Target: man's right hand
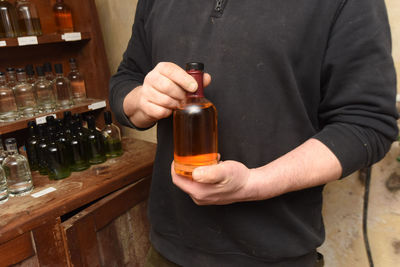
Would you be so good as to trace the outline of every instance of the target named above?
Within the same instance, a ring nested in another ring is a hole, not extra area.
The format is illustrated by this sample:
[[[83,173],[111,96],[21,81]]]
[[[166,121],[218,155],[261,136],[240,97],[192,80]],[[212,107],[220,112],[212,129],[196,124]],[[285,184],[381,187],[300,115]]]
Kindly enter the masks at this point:
[[[193,77],[189,75],[186,71],[174,63],[166,62],[161,62],[151,71],[145,77],[143,85],[136,88],[129,93],[125,98],[123,104],[124,111],[134,125],[140,128],[146,128],[152,125],[160,119],[168,117],[172,114],[173,110],[177,108],[180,101],[184,100],[186,96],[186,92],[195,92],[197,89],[197,83]],[[211,81],[211,76],[205,73],[203,82],[206,87]]]

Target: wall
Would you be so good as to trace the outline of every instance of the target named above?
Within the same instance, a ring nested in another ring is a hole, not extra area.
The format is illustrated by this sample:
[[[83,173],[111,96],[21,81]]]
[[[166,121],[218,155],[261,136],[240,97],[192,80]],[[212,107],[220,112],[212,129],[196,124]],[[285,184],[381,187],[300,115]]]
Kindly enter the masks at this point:
[[[327,185],[324,191],[324,204],[323,211],[326,228],[326,241],[319,250],[325,255],[326,267],[368,266],[362,232],[362,214],[364,187],[358,176],[358,172],[345,179]],[[400,194],[396,191],[390,192],[385,185],[393,172],[400,172],[399,163],[395,159],[400,153],[399,145],[396,141],[387,157],[373,167],[369,209],[369,219],[368,223],[371,248],[375,266],[389,267],[394,266],[400,262]],[[131,27],[137,2],[136,0],[96,0],[97,7],[101,21],[110,68],[113,74],[116,70],[131,34]],[[393,55],[397,69],[399,69],[398,76],[400,81],[400,0],[386,0],[392,30],[393,42]],[[155,126],[152,130],[141,132],[124,128],[124,134],[155,142]]]

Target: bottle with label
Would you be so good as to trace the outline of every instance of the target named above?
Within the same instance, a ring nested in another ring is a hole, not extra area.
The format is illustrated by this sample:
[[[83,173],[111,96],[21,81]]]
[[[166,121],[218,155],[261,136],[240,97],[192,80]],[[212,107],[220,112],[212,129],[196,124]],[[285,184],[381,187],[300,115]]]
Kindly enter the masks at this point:
[[[0,122],[6,122],[15,121],[19,116],[13,90],[9,87],[7,86],[5,74],[2,72],[0,72]]]
[[[53,7],[53,10],[58,33],[62,33],[73,32],[74,30],[72,16],[71,8],[62,0],[56,0],[56,2]]]
[[[43,68],[42,66],[37,66],[36,69],[37,75],[37,79],[34,85],[34,90],[36,94],[37,101],[37,105],[40,112],[44,112],[46,113],[54,111],[56,108],[56,102],[52,85],[50,81],[46,79]]]
[[[47,153],[48,141],[46,135],[45,125],[40,123],[37,127],[38,140],[37,145],[37,151],[39,167],[39,173],[42,175],[46,175],[48,174]]]
[[[19,29],[17,15],[14,5],[12,5],[9,1],[5,0],[0,0],[0,38],[11,38],[19,36]]]
[[[26,158],[18,153],[17,143],[15,138],[7,138],[5,142],[7,152],[7,156],[3,162],[2,166],[5,172],[7,178],[7,182],[10,196],[20,196],[28,194],[33,190],[32,178],[28,162]]]
[[[56,76],[54,80],[54,86],[56,94],[57,104],[58,108],[62,109],[66,109],[71,107],[73,104],[73,98],[69,80],[63,75],[63,68],[61,64],[55,64],[55,68]]]
[[[18,23],[20,28],[21,35],[24,36],[38,36],[42,35],[42,32],[41,25],[38,13],[35,5],[29,0],[17,0],[16,3],[16,7],[18,19]]]
[[[104,141],[106,157],[108,158],[112,158],[121,156],[123,153],[122,147],[120,130],[117,126],[112,123],[112,115],[110,111],[105,111],[104,114],[105,125],[103,129],[102,128],[102,133]]]
[[[58,142],[56,134],[56,130],[54,126],[50,126],[48,129],[48,140],[47,153],[48,175],[50,180],[58,180],[63,179],[70,176],[71,172],[70,171],[69,166],[65,157],[65,153]]]
[[[19,111],[22,117],[31,117],[37,115],[37,102],[33,87],[26,81],[26,75],[25,70],[21,68],[22,69],[17,69],[17,77],[18,83],[14,88],[14,92],[17,105]]]
[[[204,64],[194,62],[186,64],[186,71],[198,82],[198,88],[196,92],[192,93],[188,93],[186,98],[173,113],[174,150],[174,167],[177,174],[190,178],[192,178],[192,173],[195,168],[200,166],[218,164],[218,150],[217,127],[217,111],[214,105],[204,97],[203,80],[203,76]]]
[[[26,141],[25,146],[29,163],[30,169],[33,171],[39,170],[38,146],[38,138],[39,140],[37,133],[37,126],[35,121],[29,121],[28,124],[28,138]]]
[[[33,86],[34,86],[34,85],[36,81],[34,68],[32,64],[29,64],[25,66],[25,70],[27,77],[27,82]]]
[[[106,158],[104,150],[104,145],[102,135],[96,128],[95,124],[95,120],[93,116],[92,117],[91,115],[87,117],[88,129],[87,144],[88,142],[88,151],[89,163],[92,164],[97,164],[102,163],[106,161]]]
[[[77,66],[76,60],[72,58],[69,61],[70,67],[70,71],[68,75],[68,79],[69,79],[71,83],[71,87],[74,99],[77,102],[79,102],[86,99],[86,91],[85,82],[83,76],[80,72]]]
[[[87,136],[84,135],[82,131],[80,131],[80,122],[76,120],[75,119],[72,123],[72,134],[70,143],[71,145],[72,150],[73,162],[71,166],[71,170],[76,172],[81,171],[82,171],[89,168],[90,166],[88,159],[87,151],[88,151],[86,140]]]

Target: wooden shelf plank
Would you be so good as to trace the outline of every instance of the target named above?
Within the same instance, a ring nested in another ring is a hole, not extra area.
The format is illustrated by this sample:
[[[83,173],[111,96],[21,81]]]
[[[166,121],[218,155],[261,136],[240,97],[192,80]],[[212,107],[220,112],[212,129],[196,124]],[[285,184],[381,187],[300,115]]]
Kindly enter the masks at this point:
[[[22,118],[16,121],[8,122],[0,122],[0,134],[4,134],[27,128],[28,121],[36,120],[40,120],[40,119],[52,114],[56,114],[56,118],[63,118],[63,112],[68,110],[74,113],[82,113],[101,108],[105,107],[107,101],[96,99],[88,99],[79,103],[68,109],[57,110],[53,112],[49,113],[41,113],[34,117]]]
[[[50,34],[46,34],[39,36],[37,36],[38,44],[36,45],[44,44],[57,43],[61,43],[68,42],[63,39],[62,38],[62,34],[54,33]],[[0,48],[15,47],[19,47],[18,38],[4,38],[0,39]],[[88,32],[81,32],[81,40],[77,40],[77,41],[86,40],[90,40],[92,35]],[[4,47],[4,41],[6,45]]]
[[[18,197],[12,197],[5,203],[0,206],[0,244],[12,239],[23,233],[31,230],[45,223],[52,218],[58,217],[72,211],[136,181],[151,175],[156,148],[156,144],[130,138],[123,138],[123,145],[124,154],[120,157],[114,159],[110,159],[101,164],[91,166],[88,170],[72,173],[70,177],[57,181],[49,180],[47,176],[40,175],[35,171],[33,175],[34,190],[30,195]],[[57,190],[36,198],[31,195],[42,191],[51,187]]]

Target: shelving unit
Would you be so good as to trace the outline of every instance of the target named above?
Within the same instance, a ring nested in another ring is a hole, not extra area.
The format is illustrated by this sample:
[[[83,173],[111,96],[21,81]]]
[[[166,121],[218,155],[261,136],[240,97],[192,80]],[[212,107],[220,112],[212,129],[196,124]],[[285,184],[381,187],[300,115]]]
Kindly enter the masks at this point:
[[[47,34],[35,37],[33,37],[33,39],[37,38],[37,44],[25,44],[25,46],[29,45],[33,46],[38,45],[55,43],[74,42],[83,41],[87,41],[91,39],[91,35],[90,32],[76,32],[68,34],[66,39],[64,34],[55,33]],[[24,46],[19,43],[26,37],[21,37],[17,38],[6,38],[0,39],[0,47],[6,48],[7,47],[17,47]],[[68,35],[70,36],[68,39]]]

